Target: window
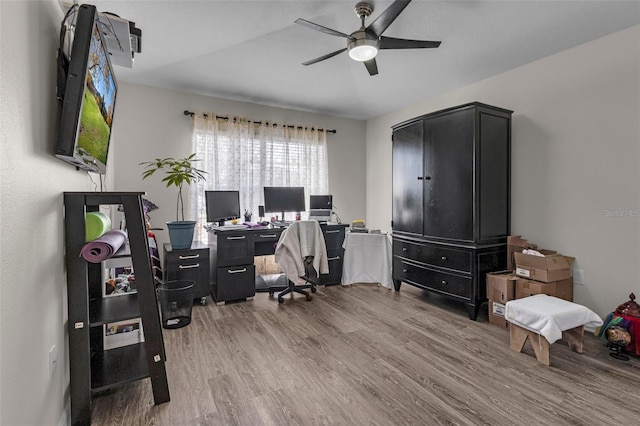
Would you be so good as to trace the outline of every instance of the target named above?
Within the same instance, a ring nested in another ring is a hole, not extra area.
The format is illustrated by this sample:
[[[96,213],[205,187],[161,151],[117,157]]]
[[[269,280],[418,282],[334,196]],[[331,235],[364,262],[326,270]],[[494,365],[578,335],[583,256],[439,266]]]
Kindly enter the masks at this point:
[[[239,190],[241,213],[247,210],[253,213],[252,221],[258,221],[258,206],[263,204],[263,186],[305,186],[305,197],[307,201],[310,194],[329,194],[326,140],[326,132],[313,129],[291,128],[280,125],[275,126],[268,124],[263,125],[238,119],[228,120],[204,117],[199,114],[194,116],[193,149],[200,161],[198,167],[208,172],[206,181],[191,185],[191,211],[198,222],[197,231],[200,235],[203,230],[202,224],[206,223],[204,190]],[[295,213],[290,213],[285,219],[292,220]],[[216,117],[213,113],[208,117]]]

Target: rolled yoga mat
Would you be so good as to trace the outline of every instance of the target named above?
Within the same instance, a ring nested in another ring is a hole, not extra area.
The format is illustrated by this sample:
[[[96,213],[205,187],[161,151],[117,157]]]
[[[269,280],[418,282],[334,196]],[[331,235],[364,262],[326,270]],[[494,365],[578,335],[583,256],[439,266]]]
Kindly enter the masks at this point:
[[[94,240],[85,244],[82,249],[80,255],[82,257],[89,262],[94,263],[98,263],[108,259],[114,255],[126,241],[127,235],[124,231],[115,229],[117,230],[111,230]]]
[[[99,212],[87,212],[85,215],[85,237],[86,235],[85,241],[88,242],[92,241],[101,236],[111,229],[111,221],[109,217],[103,213]]]

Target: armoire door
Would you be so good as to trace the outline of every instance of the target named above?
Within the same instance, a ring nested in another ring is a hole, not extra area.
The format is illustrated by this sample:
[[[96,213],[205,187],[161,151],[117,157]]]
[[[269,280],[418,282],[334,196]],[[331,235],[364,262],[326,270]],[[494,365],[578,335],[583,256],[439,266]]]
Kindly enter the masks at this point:
[[[406,126],[394,130],[393,136],[392,163],[393,182],[392,191],[392,212],[393,230],[417,234],[422,234],[423,226],[423,160],[424,156],[423,152],[424,134],[422,121],[417,121]]]
[[[424,202],[423,235],[444,240],[473,241],[474,163],[474,107],[431,117],[424,121],[425,140],[424,145]]]

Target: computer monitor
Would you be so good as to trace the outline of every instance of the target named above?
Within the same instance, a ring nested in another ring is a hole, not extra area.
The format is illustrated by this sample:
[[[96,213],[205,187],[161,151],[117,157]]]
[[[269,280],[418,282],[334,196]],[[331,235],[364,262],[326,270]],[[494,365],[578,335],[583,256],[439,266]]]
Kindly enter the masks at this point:
[[[332,195],[310,195],[310,204],[309,209],[327,209],[332,210]]]
[[[206,214],[207,222],[218,222],[219,226],[223,226],[225,221],[239,218],[240,214],[239,191],[205,191]]]
[[[284,221],[284,212],[301,212],[306,210],[305,205],[304,187],[264,187],[264,202],[265,212],[274,213],[281,212],[283,217],[280,219]]]

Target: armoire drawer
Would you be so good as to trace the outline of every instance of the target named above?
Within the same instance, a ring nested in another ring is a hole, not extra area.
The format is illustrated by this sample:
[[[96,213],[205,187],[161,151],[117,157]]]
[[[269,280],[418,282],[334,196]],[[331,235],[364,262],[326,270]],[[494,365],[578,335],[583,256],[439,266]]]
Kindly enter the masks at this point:
[[[393,239],[393,254],[422,263],[448,269],[467,273],[471,273],[472,269],[472,252],[468,251],[453,249],[448,247],[433,245],[415,243],[403,240]]]
[[[433,270],[408,262],[394,255],[393,264],[393,279],[407,282],[417,286],[444,294],[458,297],[467,300],[471,299],[473,279],[470,277],[466,277]]]

